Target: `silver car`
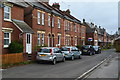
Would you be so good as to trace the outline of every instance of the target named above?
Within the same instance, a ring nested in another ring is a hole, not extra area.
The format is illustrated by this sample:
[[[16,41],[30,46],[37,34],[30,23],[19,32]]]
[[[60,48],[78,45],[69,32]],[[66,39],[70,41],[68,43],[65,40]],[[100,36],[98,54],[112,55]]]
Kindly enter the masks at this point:
[[[37,61],[49,61],[53,63],[51,64],[56,64],[57,61],[63,61],[64,63],[65,59],[65,56],[64,55],[59,48],[53,47],[44,47],[42,48],[38,51],[38,52],[36,57]]]
[[[62,47],[61,50],[65,55],[65,59],[66,58],[73,60],[76,58],[82,59],[81,58],[81,51],[79,51],[77,47],[69,46],[64,46],[66,47]]]

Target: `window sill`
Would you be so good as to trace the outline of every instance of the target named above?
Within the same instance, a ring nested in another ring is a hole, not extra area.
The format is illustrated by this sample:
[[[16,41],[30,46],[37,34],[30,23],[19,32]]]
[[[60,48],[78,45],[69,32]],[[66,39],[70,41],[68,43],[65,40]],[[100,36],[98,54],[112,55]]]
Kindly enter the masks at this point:
[[[4,21],[12,22],[11,19],[4,19]]]
[[[4,48],[8,48],[10,46],[8,45],[4,45]]]

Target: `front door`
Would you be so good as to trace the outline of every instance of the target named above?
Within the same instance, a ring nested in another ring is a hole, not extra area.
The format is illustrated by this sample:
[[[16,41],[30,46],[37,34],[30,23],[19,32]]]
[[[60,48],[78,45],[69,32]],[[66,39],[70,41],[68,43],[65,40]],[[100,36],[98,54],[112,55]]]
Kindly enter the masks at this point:
[[[32,34],[28,33],[26,35],[26,53],[31,54],[32,52]]]

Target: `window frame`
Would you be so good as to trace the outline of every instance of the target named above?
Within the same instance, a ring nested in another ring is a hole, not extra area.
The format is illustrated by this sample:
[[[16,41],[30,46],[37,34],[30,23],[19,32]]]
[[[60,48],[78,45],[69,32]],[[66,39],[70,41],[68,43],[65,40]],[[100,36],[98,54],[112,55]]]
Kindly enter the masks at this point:
[[[42,43],[41,41],[42,46],[44,46],[45,40],[45,34],[43,32],[41,35],[42,39]]]
[[[42,34],[38,33],[38,46],[42,45],[41,44],[41,35]]]
[[[50,24],[51,19],[50,21],[51,17],[52,16],[48,15],[48,25],[50,28],[51,24],[50,26],[51,22]]]
[[[75,32],[77,32],[77,26],[75,24]]]
[[[37,23],[40,24],[41,24],[41,12],[38,11],[37,16]]]
[[[60,47],[61,43],[61,35],[58,35],[58,44]]]
[[[9,21],[11,21],[11,7],[6,5],[5,4],[4,11],[4,20]],[[9,19],[5,18],[5,13],[9,14],[9,18],[7,18]],[[9,11],[5,11],[5,7],[8,7],[9,9]]]
[[[58,28],[62,27],[61,26],[61,19],[58,18]]]
[[[4,42],[5,40],[6,39],[10,40],[9,41],[9,44],[5,45],[4,43],[4,48],[10,47],[9,46],[9,45],[11,42],[11,33],[9,32],[4,32]],[[5,38],[5,33],[8,33],[9,35],[9,37],[8,38]]]
[[[52,17],[52,27],[54,27],[54,17]]]
[[[42,13],[42,25],[45,25],[45,13]]]

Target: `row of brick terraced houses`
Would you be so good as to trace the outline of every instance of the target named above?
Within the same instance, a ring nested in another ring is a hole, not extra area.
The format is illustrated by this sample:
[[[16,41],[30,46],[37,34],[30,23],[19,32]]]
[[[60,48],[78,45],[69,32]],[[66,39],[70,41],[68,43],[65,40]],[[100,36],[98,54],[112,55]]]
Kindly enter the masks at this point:
[[[37,46],[59,46],[57,47],[66,46],[73,46],[89,44],[87,40],[87,39],[92,37],[93,38],[92,45],[98,45],[99,40],[98,39],[98,35],[97,37],[99,30],[98,32],[97,27],[93,32],[89,32],[88,27],[90,27],[84,19],[83,22],[83,23],[79,20],[70,14],[70,10],[69,9],[65,11],[60,10],[60,6],[58,3],[54,3],[51,7],[47,2],[5,2],[0,4],[0,10],[2,13],[2,17],[0,17],[2,21],[2,25],[0,27],[2,26],[2,37],[0,41],[2,41],[2,50],[2,54],[9,53],[9,49],[8,48],[10,43],[14,41],[22,41],[24,48],[23,52],[26,53],[30,53],[28,54],[34,53],[36,45]],[[102,35],[103,38],[104,36],[104,31]],[[104,43],[104,40],[103,41]]]

